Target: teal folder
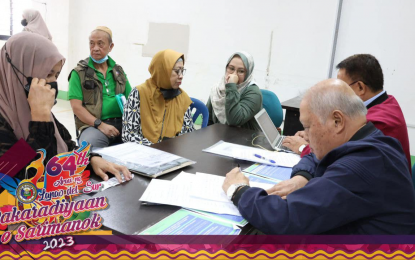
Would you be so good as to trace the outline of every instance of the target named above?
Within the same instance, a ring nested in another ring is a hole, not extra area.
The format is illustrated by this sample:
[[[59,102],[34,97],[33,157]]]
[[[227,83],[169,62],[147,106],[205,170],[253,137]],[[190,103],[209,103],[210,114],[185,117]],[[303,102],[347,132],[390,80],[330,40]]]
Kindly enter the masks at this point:
[[[123,94],[119,94],[115,96],[121,112],[123,115],[124,106],[126,102],[125,96]]]

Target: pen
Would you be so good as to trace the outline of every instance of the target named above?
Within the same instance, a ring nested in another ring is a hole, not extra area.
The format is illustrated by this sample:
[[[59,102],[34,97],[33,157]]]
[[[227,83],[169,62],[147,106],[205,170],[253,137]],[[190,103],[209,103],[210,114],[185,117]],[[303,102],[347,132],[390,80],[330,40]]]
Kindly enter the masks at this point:
[[[268,159],[258,154],[254,154],[254,156],[261,159],[266,160],[270,162],[275,164],[276,162],[274,160]]]

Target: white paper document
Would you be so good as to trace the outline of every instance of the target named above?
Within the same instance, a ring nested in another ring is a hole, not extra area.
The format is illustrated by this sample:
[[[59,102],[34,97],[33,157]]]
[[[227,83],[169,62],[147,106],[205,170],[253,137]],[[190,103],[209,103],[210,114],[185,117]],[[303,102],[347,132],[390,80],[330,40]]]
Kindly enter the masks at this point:
[[[176,176],[176,177],[171,180],[173,182],[177,182],[186,183],[192,185],[196,175],[192,173],[188,173],[183,171],[181,173]]]
[[[191,196],[212,201],[224,202],[228,202],[230,201],[227,197],[226,193],[223,191],[222,186],[226,177],[209,174],[201,173],[197,172],[191,189]]]
[[[193,185],[189,185],[185,183],[163,180],[153,179],[140,199],[140,201],[147,202],[172,205],[216,213],[240,216],[238,209],[229,200],[222,202],[198,198],[191,195],[191,189]]]
[[[220,155],[234,158],[244,160],[275,166],[292,167],[296,165],[300,161],[301,157],[299,155],[291,153],[269,151],[257,148],[225,142],[220,140],[219,142],[203,151]]]
[[[226,177],[209,174],[201,173],[197,172],[195,176],[191,190],[191,196],[196,197],[202,199],[220,202],[228,202],[230,201],[225,193],[222,188],[223,183]],[[269,189],[274,185],[272,184],[254,182],[250,182],[250,187],[256,187],[264,189]]]
[[[173,154],[172,154],[143,145],[141,145],[131,142],[129,142],[124,144],[107,147],[103,149],[95,150],[93,151],[103,155],[105,155],[117,158],[122,158],[122,160],[127,161],[139,163],[141,165],[149,167],[156,167],[170,162],[182,158],[178,156]]]

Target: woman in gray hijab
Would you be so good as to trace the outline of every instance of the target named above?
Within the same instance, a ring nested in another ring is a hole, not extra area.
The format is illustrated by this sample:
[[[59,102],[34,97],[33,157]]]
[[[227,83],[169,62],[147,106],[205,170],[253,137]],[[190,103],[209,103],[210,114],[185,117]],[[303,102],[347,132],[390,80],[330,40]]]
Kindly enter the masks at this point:
[[[221,79],[217,85],[212,88],[207,105],[209,112],[209,125],[218,123],[256,130],[261,130],[254,117],[262,108],[262,95],[259,88],[253,79],[254,60],[252,56],[248,53],[241,51],[233,54],[228,60],[226,67],[225,74]]]

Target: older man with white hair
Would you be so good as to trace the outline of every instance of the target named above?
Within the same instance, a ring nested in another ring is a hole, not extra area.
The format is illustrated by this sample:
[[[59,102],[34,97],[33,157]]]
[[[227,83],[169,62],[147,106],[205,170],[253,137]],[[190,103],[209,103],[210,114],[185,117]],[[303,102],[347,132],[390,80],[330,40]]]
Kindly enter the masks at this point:
[[[344,81],[334,79],[330,79],[321,82],[309,89],[305,94],[300,106],[300,119],[308,136],[308,141],[314,155],[305,157],[293,169],[293,173],[313,174],[313,178],[302,188],[291,193],[284,199],[276,195],[269,195],[264,189],[249,187],[249,181],[237,168],[228,173],[222,188],[230,196],[242,215],[256,228],[268,234],[410,234],[415,224],[415,196],[410,177],[407,173],[407,162],[401,145],[396,139],[384,136],[374,125],[366,120],[366,108],[361,100]]]

